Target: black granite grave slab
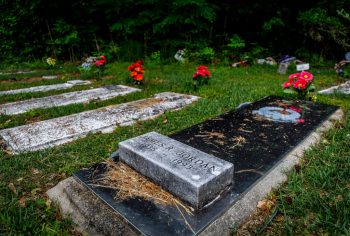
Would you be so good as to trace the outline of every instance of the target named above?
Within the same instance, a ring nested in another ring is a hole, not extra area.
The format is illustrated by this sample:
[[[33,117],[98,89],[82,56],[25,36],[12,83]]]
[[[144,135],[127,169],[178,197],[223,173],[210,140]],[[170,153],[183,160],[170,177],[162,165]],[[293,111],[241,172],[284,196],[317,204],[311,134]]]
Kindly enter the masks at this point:
[[[225,192],[215,201],[191,215],[179,211],[176,207],[159,205],[152,202],[137,198],[124,201],[114,200],[115,192],[107,189],[90,185],[105,171],[104,164],[98,164],[75,173],[75,177],[113,209],[123,216],[130,226],[140,233],[146,235],[197,235],[229,208],[280,161],[324,121],[328,119],[339,107],[306,102],[294,101],[287,101],[277,97],[268,97],[201,123],[179,132],[169,137],[234,164],[235,170],[233,179],[234,183],[233,187]],[[270,111],[280,114],[282,119],[274,121],[274,116],[263,117],[258,110],[268,106]],[[289,115],[296,112],[301,116],[288,121]],[[119,161],[117,157],[114,161]]]

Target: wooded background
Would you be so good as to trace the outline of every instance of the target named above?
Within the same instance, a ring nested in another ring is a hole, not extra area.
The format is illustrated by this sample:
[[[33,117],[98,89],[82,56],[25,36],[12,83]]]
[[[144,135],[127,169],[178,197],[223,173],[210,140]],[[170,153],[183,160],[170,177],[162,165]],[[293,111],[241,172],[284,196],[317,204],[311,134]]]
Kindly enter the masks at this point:
[[[235,55],[248,55],[254,57],[279,56],[287,54],[307,60],[329,59],[342,60],[346,51],[350,50],[350,0],[317,1],[313,0],[274,1],[252,0],[223,1],[203,0],[177,0],[173,1],[149,0],[89,0],[85,1],[69,0],[54,1],[50,0],[2,0],[0,15],[0,57],[2,61],[23,60],[35,60],[50,56],[63,60],[79,60],[83,57],[94,54],[105,54],[112,60],[132,60],[159,54],[162,60],[171,59],[178,49],[185,48],[192,52],[203,50],[212,50],[224,57]]]

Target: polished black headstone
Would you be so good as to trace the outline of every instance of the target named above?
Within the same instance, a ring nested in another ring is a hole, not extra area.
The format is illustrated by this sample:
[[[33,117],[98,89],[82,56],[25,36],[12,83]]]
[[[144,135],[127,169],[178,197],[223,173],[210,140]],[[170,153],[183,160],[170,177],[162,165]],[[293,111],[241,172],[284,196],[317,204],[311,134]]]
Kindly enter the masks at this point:
[[[195,212],[192,216],[184,212],[180,213],[176,207],[162,206],[149,201],[137,198],[119,202],[114,199],[115,192],[91,185],[104,171],[104,164],[98,164],[90,168],[75,173],[75,177],[80,181],[113,209],[123,216],[130,226],[140,233],[146,235],[195,235],[199,233],[228,209],[247,191],[274,166],[285,157],[285,155],[301,142],[324,121],[338,109],[338,107],[307,102],[295,102],[287,101],[277,97],[268,97],[191,127],[175,134],[170,137],[204,152],[213,155],[231,163],[235,165],[234,180],[234,187],[222,194],[220,198],[208,206]],[[258,110],[268,107],[269,112],[275,112],[281,115],[282,119],[278,119],[279,115],[266,116]],[[288,120],[289,114],[300,113],[300,117]],[[119,157],[114,154],[116,162]],[[182,213],[186,218],[187,223],[183,218]],[[278,107],[284,109],[276,109]]]

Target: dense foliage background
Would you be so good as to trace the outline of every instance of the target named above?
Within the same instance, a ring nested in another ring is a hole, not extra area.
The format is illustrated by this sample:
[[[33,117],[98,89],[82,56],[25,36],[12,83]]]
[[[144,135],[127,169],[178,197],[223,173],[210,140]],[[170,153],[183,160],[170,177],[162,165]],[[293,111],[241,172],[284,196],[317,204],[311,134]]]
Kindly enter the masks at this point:
[[[148,57],[159,57],[163,60],[171,58],[179,48],[185,48],[191,52],[208,53],[214,52],[224,58],[247,54],[254,57],[278,56],[286,54],[293,55],[305,60],[342,59],[345,52],[350,49],[350,14],[349,16],[350,0],[318,1],[314,0],[276,1],[250,0],[224,1],[202,0],[176,0],[172,1],[150,0],[88,0],[84,1],[72,0],[51,1],[47,0],[1,0],[0,23],[0,59],[9,61],[14,60],[35,60],[50,56],[65,60],[78,60],[87,55],[102,53],[115,60],[129,60]]]

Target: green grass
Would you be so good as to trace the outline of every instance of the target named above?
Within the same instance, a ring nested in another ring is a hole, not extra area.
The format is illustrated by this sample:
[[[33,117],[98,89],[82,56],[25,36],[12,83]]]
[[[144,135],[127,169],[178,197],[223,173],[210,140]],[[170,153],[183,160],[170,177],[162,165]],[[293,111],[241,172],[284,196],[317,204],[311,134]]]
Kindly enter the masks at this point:
[[[272,227],[265,232],[274,235],[306,235],[310,234],[317,235],[350,235],[350,134],[350,120],[347,119],[343,127],[339,127],[328,132],[317,147],[307,153],[302,160],[300,168],[288,174],[288,182],[282,187],[276,191],[277,201],[277,206],[280,210],[283,217],[281,222],[273,222]],[[346,107],[349,108],[349,102]]]
[[[12,116],[0,115],[0,129],[13,127],[40,120],[44,120],[89,110],[113,104],[117,104],[149,97],[159,92],[168,91],[197,95],[203,98],[195,104],[176,112],[168,112],[156,119],[125,127],[116,128],[114,132],[109,134],[94,134],[66,145],[41,151],[18,155],[10,155],[0,150],[0,235],[61,235],[73,233],[71,221],[63,220],[56,206],[48,203],[44,192],[76,171],[107,158],[114,151],[120,141],[154,130],[167,135],[188,127],[232,109],[243,102],[256,100],[269,95],[282,95],[281,84],[287,80],[287,76],[276,74],[277,67],[257,66],[246,68],[232,68],[221,66],[209,66],[212,76],[210,84],[194,91],[190,81],[197,65],[191,64],[174,64],[172,65],[145,65],[145,84],[141,87],[143,91],[104,101],[95,101],[89,104],[79,104],[47,109],[37,109],[24,114]],[[328,145],[321,145],[308,153],[304,162],[299,173],[291,173],[290,181],[281,188],[278,202],[286,215],[284,224],[274,224],[275,232],[292,232],[300,228],[311,217],[307,213],[315,203],[316,191],[326,192],[322,197],[328,197],[336,206],[319,201],[319,211],[312,210],[319,221],[312,220],[301,233],[317,231],[321,224],[327,222],[325,232],[346,232],[341,227],[349,229],[345,222],[349,220],[349,212],[345,206],[349,203],[349,190],[346,186],[349,181],[349,149],[345,148],[349,142],[349,120],[342,129],[335,129],[327,135]],[[127,63],[108,64],[106,72],[111,78],[93,82],[93,87],[111,84],[134,85],[128,78]],[[315,72],[316,87],[323,88],[340,81],[333,73]],[[0,98],[1,103],[20,100],[71,91],[80,88],[75,86],[72,90],[56,91],[45,93],[32,93],[28,95],[13,95]],[[349,96],[320,96],[317,101],[342,106],[344,110],[349,111]],[[38,81],[34,83],[17,82],[10,84],[0,84],[0,90],[52,83],[45,81]],[[286,196],[290,196],[297,207],[288,206],[283,200]],[[330,214],[334,207],[341,210],[341,214]],[[335,198],[344,199],[344,203],[337,203]],[[330,173],[336,169],[336,178]],[[14,186],[11,191],[9,184]],[[300,197],[302,193],[308,196]],[[310,192],[311,187],[316,190]],[[81,88],[87,89],[89,85]],[[323,162],[329,163],[330,167]]]

